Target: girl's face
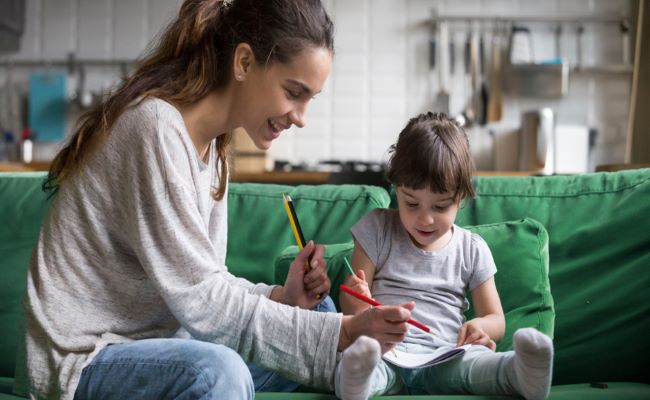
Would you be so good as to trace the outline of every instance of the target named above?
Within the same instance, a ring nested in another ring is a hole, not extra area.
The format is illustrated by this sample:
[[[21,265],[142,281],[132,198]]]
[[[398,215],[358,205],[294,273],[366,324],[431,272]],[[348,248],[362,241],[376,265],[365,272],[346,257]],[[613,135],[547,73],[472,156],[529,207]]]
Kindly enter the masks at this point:
[[[435,193],[427,188],[417,190],[399,186],[397,190],[397,196],[400,220],[405,229],[416,246],[427,251],[435,251],[445,247],[452,235],[452,229],[459,206],[459,202],[454,200],[452,193]]]
[[[288,129],[293,125],[301,128],[305,126],[306,120],[305,115],[308,103],[316,94],[320,92],[329,74],[332,60],[332,56],[329,50],[319,47],[314,47],[303,50],[288,63],[275,63],[266,68],[263,64],[254,64],[242,83],[238,105],[240,112],[239,118],[243,127],[257,147],[261,149],[268,149],[273,141],[279,137],[282,131]]]

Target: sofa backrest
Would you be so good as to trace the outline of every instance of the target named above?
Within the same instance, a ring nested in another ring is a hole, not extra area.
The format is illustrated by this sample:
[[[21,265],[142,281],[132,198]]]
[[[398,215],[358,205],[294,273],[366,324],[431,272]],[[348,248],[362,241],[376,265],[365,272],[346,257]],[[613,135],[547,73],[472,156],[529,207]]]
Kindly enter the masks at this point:
[[[387,207],[390,201],[388,193],[382,187],[359,185],[316,185],[293,186],[245,183],[232,183],[229,189],[228,205],[229,221],[228,247],[226,263],[232,273],[255,282],[275,283],[274,258],[288,246],[297,244],[283,205],[282,194],[286,193],[291,196],[305,239],[324,244],[333,244],[351,241],[350,227],[373,208]]]
[[[650,303],[647,298],[650,287],[650,169],[600,173],[570,176],[530,177],[475,177],[477,197],[464,205],[457,219],[458,225],[476,225],[529,217],[543,223],[549,235],[549,276],[556,312],[554,341],[556,352],[554,371],[554,384],[605,381],[633,381],[650,383],[650,342],[646,336],[650,330]]]

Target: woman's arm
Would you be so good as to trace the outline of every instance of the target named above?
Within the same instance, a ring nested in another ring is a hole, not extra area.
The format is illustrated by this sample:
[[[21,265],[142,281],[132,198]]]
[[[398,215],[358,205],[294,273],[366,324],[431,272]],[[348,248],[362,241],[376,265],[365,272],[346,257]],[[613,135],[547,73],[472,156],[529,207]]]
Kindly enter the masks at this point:
[[[368,297],[372,297],[370,290],[374,277],[375,266],[374,265],[356,239],[351,265],[356,275],[352,276],[348,275],[345,280],[345,284]],[[349,315],[355,315],[371,307],[370,305],[347,294],[342,293],[339,297],[339,303],[344,314]]]
[[[485,345],[490,347],[502,338],[505,332],[505,319],[500,300],[493,276],[483,283],[472,290],[471,294],[474,307],[476,311],[476,318],[464,323],[460,330],[457,345],[460,345],[468,343]]]

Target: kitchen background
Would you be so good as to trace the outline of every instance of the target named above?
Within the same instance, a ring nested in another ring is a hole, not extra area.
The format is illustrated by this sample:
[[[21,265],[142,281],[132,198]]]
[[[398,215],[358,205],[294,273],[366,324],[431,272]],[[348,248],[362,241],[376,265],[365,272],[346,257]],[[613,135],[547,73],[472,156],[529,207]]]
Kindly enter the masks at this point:
[[[549,173],[578,173],[592,171],[599,165],[624,162],[632,85],[637,0],[325,0],[325,4],[335,24],[335,56],[332,72],[324,89],[309,106],[306,128],[286,131],[266,155],[258,154],[240,139],[241,158],[250,157],[261,162],[240,165],[241,171],[278,167],[324,169],[352,160],[363,166],[375,167],[387,159],[386,151],[409,118],[426,111],[448,109],[449,113],[465,121],[478,170],[525,171]],[[134,60],[178,10],[181,0],[28,0],[24,2],[24,23],[17,50],[0,50],[0,125],[17,138],[27,125],[35,131],[33,160],[47,162],[53,157],[81,111],[128,72]],[[58,107],[47,107],[47,102],[59,101]],[[542,163],[524,159],[536,156]]]

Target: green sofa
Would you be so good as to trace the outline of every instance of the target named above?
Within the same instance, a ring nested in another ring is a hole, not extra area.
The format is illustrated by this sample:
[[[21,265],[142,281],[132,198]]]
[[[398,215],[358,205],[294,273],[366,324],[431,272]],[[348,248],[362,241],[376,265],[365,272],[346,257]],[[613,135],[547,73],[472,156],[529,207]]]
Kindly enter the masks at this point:
[[[507,327],[506,336],[499,344],[499,350],[510,349],[512,332],[520,326],[533,326],[554,338],[555,358],[551,399],[650,399],[650,343],[645,336],[650,330],[650,303],[646,300],[650,286],[650,169],[570,176],[534,177],[475,177],[476,198],[464,203],[457,220],[458,225],[469,227],[484,237],[492,250],[498,269],[496,280],[506,314]],[[328,272],[333,282],[332,296],[337,301],[339,284],[345,275],[341,260],[352,251],[349,227],[372,208],[392,206],[391,194],[378,187],[356,185],[286,186],[265,184],[233,183],[229,195],[229,217],[228,264],[233,272],[254,281],[282,282],[296,249],[281,201],[281,192],[289,192],[294,200],[303,230],[308,238],[327,245]],[[0,367],[0,400],[20,398],[12,394],[26,270],[31,252],[48,205],[47,197],[40,189],[44,175],[40,173],[0,173]],[[298,393],[266,393],[256,396],[261,399],[334,399],[333,395],[302,387]],[[464,396],[475,399],[499,398],[492,396]],[[407,399],[415,396],[399,395],[391,399]],[[452,396],[423,396],[440,400]]]

